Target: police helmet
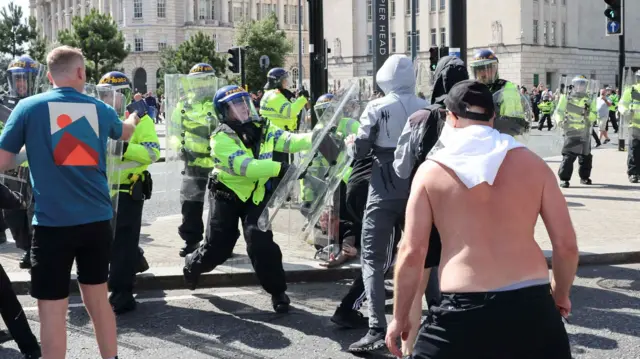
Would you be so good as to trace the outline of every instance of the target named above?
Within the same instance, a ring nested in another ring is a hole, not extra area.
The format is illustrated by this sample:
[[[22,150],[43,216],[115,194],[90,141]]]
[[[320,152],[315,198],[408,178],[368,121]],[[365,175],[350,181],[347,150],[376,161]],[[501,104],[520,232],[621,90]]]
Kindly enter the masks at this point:
[[[6,72],[8,87],[9,85],[9,96],[20,99],[28,97],[35,94],[40,80],[43,74],[41,65],[26,54],[10,62]]]
[[[321,95],[316,101],[314,108],[317,118],[321,118],[326,109],[330,107],[331,103],[335,101],[335,96],[330,93],[326,93],[328,94]]]
[[[128,77],[123,73],[119,71],[111,71],[101,77],[97,86],[96,87],[98,98],[115,109],[118,114],[123,118],[126,114],[126,106],[132,101],[132,84]]]
[[[579,75],[575,77],[571,80],[572,90],[579,93],[585,92],[589,89],[587,89],[588,81],[586,77],[582,75]]]
[[[284,86],[284,82],[289,79],[289,73],[283,68],[273,68],[268,72],[267,77],[267,83],[264,88],[268,90],[273,89],[280,89],[288,87]]]
[[[97,86],[100,87],[109,87],[115,90],[126,89],[131,89],[132,85],[128,77],[124,73],[117,71],[111,71],[101,77]]]
[[[210,64],[204,63],[198,63],[191,68],[189,72],[189,76],[204,74],[215,74],[215,72],[213,68]]]
[[[260,118],[252,103],[250,95],[242,87],[235,85],[228,85],[217,90],[213,99],[215,112],[217,116],[222,122],[231,123],[235,122],[236,123],[242,124],[250,122],[259,122]]]
[[[487,85],[495,83],[499,78],[498,72],[499,60],[493,51],[489,49],[483,49],[476,51],[470,63],[471,73],[475,79]]]

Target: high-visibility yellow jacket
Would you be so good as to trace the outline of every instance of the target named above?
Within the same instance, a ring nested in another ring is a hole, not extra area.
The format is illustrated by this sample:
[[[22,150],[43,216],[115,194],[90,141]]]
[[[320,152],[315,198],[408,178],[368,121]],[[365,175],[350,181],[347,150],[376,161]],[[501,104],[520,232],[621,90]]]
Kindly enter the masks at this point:
[[[304,96],[300,96],[293,102],[289,101],[278,89],[267,91],[262,97],[260,105],[260,115],[266,118],[273,124],[282,129],[289,131],[295,131],[297,128],[298,115],[305,106],[308,101]]]

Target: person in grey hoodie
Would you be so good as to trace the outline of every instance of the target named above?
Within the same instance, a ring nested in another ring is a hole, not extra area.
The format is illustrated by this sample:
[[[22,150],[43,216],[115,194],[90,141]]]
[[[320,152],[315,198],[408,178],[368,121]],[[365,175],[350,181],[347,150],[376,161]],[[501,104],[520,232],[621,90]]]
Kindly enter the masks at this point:
[[[384,346],[386,326],[384,273],[392,264],[394,245],[392,234],[395,226],[402,223],[410,188],[410,179],[403,179],[397,176],[393,168],[394,153],[399,138],[410,115],[429,104],[415,95],[416,84],[413,64],[409,58],[402,55],[391,55],[377,73],[377,83],[386,96],[369,102],[360,119],[360,127],[353,143],[353,150],[356,159],[363,158],[371,151],[374,159],[362,231],[362,272],[366,295],[369,303],[369,331],[362,339],[350,346],[348,350],[352,352],[364,352],[376,350]]]

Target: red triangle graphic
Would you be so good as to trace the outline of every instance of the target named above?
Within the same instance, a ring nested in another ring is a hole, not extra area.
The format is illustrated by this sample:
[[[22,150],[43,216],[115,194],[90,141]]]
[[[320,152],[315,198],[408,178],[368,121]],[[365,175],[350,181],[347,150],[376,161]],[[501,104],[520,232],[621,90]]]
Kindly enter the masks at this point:
[[[66,166],[97,166],[98,162],[96,158],[97,157],[94,151],[83,144],[78,144],[69,154],[62,164]]]

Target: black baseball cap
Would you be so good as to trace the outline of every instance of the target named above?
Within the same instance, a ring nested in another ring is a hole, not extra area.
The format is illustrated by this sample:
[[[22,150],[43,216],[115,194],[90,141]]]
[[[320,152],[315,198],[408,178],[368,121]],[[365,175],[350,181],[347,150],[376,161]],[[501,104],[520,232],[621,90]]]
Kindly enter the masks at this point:
[[[465,80],[458,83],[451,88],[445,101],[445,105],[447,110],[462,118],[479,121],[489,121],[493,118],[495,111],[493,96],[491,92],[487,86],[475,80]],[[482,113],[468,110],[472,106],[476,106],[485,110]]]

